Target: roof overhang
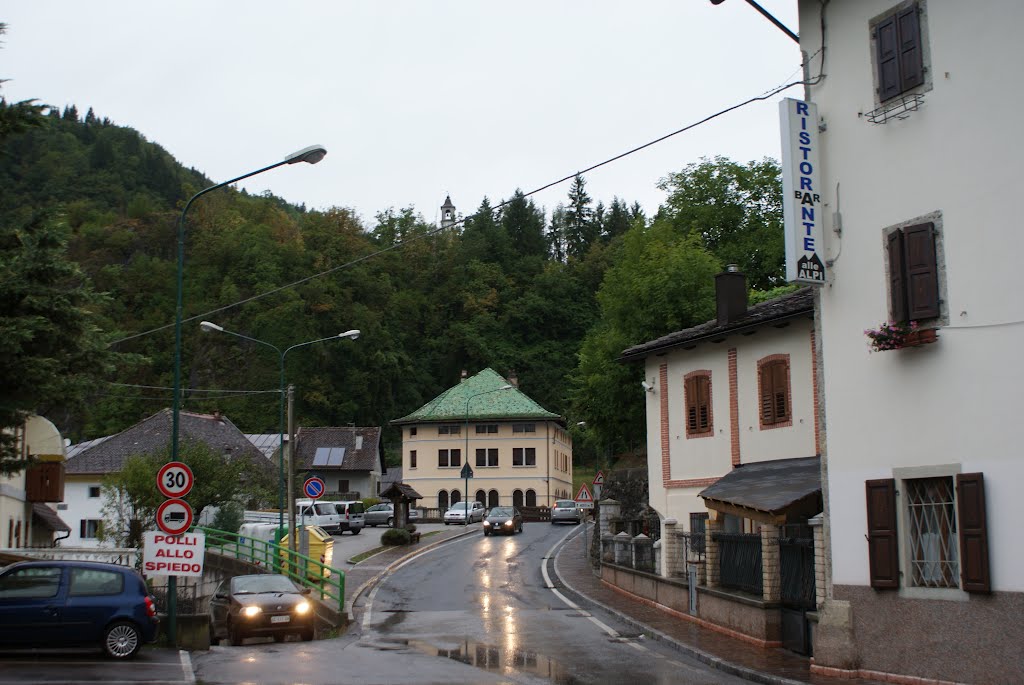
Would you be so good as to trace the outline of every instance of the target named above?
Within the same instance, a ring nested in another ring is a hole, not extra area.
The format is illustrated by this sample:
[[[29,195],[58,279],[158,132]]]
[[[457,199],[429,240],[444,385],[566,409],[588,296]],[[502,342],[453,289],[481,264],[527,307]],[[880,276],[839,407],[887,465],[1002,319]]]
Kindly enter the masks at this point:
[[[719,512],[771,523],[782,523],[786,518],[787,512],[820,497],[821,491],[820,458],[816,456],[751,463],[741,465],[699,493],[709,508]]]

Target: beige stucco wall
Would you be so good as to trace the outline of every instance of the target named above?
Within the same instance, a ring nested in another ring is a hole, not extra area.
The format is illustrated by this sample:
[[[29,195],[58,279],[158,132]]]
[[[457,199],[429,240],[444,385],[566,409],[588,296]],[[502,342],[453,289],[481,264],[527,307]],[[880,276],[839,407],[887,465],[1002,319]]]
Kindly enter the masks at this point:
[[[469,491],[474,497],[477,490],[498,491],[500,504],[512,505],[514,490],[534,490],[538,506],[549,506],[556,498],[573,498],[572,485],[572,444],[568,432],[554,421],[517,421],[468,422],[468,437],[465,423],[458,423],[459,435],[441,435],[436,423],[403,426],[403,480],[424,496],[419,505],[427,507],[438,507],[438,493],[442,490],[449,492],[456,489],[465,500],[465,482],[460,476],[462,465],[466,463],[466,451],[471,455],[469,461],[475,477],[469,480]],[[536,449],[536,464],[532,466],[513,466],[513,449],[519,447]],[[498,449],[498,467],[476,466],[476,449]],[[438,467],[438,452],[445,449],[460,449],[460,465],[456,467]],[[513,433],[513,423],[533,423],[536,429],[535,433]],[[498,425],[498,433],[476,434],[477,423]],[[411,454],[414,450],[417,456],[416,468],[411,466]]]

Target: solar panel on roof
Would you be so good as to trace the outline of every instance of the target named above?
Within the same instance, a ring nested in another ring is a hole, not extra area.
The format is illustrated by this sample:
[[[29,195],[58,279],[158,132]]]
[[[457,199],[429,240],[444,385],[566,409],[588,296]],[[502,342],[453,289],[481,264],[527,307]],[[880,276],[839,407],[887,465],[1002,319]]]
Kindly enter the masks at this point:
[[[319,447],[316,450],[313,462],[313,466],[327,466],[331,452],[331,448]]]
[[[327,466],[340,466],[342,463],[346,449],[345,447],[335,447],[330,449],[330,455]]]

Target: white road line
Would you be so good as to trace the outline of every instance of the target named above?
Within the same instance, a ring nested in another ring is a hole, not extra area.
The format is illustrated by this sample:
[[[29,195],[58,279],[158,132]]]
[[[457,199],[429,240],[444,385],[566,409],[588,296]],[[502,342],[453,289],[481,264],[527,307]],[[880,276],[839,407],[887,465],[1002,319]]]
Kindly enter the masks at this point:
[[[183,678],[186,683],[193,684],[196,682],[195,675],[193,670],[189,653],[183,649],[179,651],[183,673]]]
[[[558,555],[553,556],[556,549],[560,546],[572,535],[578,531],[573,529],[557,542],[552,547],[545,556],[541,559],[541,570],[545,583],[546,588],[551,590],[560,600],[573,609],[584,612],[587,618],[605,632],[611,637],[619,637],[619,633],[595,617],[584,611],[576,604],[570,600],[557,590],[553,584],[547,570],[547,562],[549,559],[553,560]]]

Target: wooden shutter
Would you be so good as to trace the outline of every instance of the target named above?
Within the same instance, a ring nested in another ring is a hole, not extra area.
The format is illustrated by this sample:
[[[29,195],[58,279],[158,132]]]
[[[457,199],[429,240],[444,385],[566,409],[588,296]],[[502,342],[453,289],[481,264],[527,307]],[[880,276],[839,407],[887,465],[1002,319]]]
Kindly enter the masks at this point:
[[[789,404],[788,400],[789,388],[789,371],[788,364],[784,361],[780,361],[773,365],[772,373],[775,421],[783,421],[789,419]]]
[[[897,28],[896,16],[894,15],[878,23],[875,28],[876,36],[878,79],[878,92],[880,101],[885,101],[900,94],[900,86],[901,82],[899,64],[899,42]]]
[[[691,433],[698,431],[698,397],[697,377],[693,377],[686,380],[685,386],[687,431]]]
[[[701,432],[707,432],[711,429],[710,408],[710,386],[709,377],[705,376],[700,376],[696,378],[697,382],[698,396],[698,430]]]
[[[889,283],[890,307],[893,322],[907,321],[907,307],[906,288],[904,274],[905,265],[903,235],[902,231],[896,230],[890,233],[888,238]]]
[[[929,222],[909,227],[903,230],[904,235],[903,244],[905,263],[907,306],[907,317],[912,320],[917,320],[937,317],[940,313],[938,293],[937,263],[933,224]]]
[[[80,520],[80,538],[84,540],[87,536],[87,520],[82,519],[84,520]]]
[[[876,589],[895,589],[899,587],[899,573],[895,489],[895,481],[891,479],[866,481],[869,566],[871,586]]]
[[[989,573],[986,513],[983,473],[969,473],[956,475],[957,509],[961,562],[961,577],[962,589],[968,592],[987,593],[991,591]]]
[[[896,18],[896,26],[899,43],[898,49],[899,55],[900,93],[904,92],[924,83],[923,60],[918,8],[916,4],[897,13]]]
[[[760,386],[761,420],[763,424],[769,424],[774,422],[773,403],[772,363],[761,365],[759,376]]]

